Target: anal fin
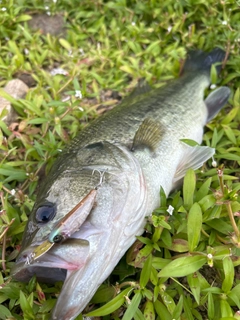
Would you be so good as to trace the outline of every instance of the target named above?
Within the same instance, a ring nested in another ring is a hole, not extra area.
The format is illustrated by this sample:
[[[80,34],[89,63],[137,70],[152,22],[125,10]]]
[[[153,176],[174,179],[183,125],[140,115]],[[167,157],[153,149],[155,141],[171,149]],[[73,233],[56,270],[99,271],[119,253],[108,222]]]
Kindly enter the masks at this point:
[[[134,137],[132,146],[131,151],[134,151],[139,148],[143,148],[147,147],[148,148],[152,151],[156,151],[155,150],[159,144],[160,141],[163,134],[163,130],[160,123],[152,119],[148,118],[146,118],[142,123],[138,129]]]

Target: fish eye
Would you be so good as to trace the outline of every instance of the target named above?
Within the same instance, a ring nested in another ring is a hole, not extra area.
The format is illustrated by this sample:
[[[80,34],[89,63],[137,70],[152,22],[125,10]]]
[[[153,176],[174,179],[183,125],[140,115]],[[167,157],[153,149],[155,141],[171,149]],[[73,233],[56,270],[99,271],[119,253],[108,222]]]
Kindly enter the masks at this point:
[[[55,207],[50,205],[45,205],[40,207],[39,207],[36,212],[36,221],[39,223],[46,223],[53,219],[53,218],[55,215]]]
[[[55,243],[59,243],[63,240],[63,236],[59,234],[57,235],[55,235],[53,239],[54,244]]]

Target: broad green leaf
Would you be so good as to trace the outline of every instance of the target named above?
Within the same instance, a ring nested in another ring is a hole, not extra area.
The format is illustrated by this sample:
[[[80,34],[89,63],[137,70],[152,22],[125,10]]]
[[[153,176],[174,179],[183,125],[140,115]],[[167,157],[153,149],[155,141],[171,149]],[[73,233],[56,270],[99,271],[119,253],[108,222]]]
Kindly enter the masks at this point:
[[[27,21],[32,19],[32,16],[28,15],[24,14],[26,15],[22,14],[24,15],[20,15],[16,20],[16,22],[19,22],[17,23]]]
[[[28,121],[28,124],[38,124],[47,123],[49,120],[45,118],[34,118],[36,119],[32,119]]]
[[[155,320],[155,314],[154,305],[152,301],[148,300],[147,301],[145,305],[144,312],[144,316],[145,320]]]
[[[132,68],[131,69],[128,65],[124,65],[120,67],[120,71],[121,70],[129,74],[133,74],[132,75],[135,73]]]
[[[158,282],[158,278],[157,275],[158,273],[156,269],[152,266],[151,267],[151,271],[150,280],[152,283],[152,284],[156,286]]]
[[[235,135],[231,127],[226,125],[223,125],[224,130],[226,135],[231,142],[235,145],[237,144],[236,136]]]
[[[172,246],[173,241],[171,233],[168,230],[164,229],[161,236],[161,241],[163,241],[163,243],[164,243],[167,248],[168,246],[168,248]]]
[[[11,318],[12,316],[11,312],[4,306],[2,305],[0,305],[0,319],[4,319]]]
[[[116,291],[115,291],[114,287],[110,286],[108,286],[102,285],[97,291],[91,301],[93,303],[101,303],[109,301],[113,298]]]
[[[44,313],[51,311],[56,303],[56,299],[50,299],[46,300],[41,306],[40,305],[39,312]]]
[[[231,299],[238,308],[239,310],[240,308],[240,297],[233,292],[231,290],[227,295],[229,299]],[[232,303],[229,304],[232,305]]]
[[[191,209],[190,208],[193,204],[193,197],[195,189],[196,181],[196,177],[193,169],[189,169],[186,174],[184,178],[183,185],[183,194],[184,204],[187,209]]]
[[[194,320],[193,314],[191,309],[191,305],[189,305],[189,301],[184,295],[183,298],[183,306],[185,315],[187,320]]]
[[[103,316],[107,315],[113,312],[122,306],[125,301],[124,295],[125,296],[127,295],[134,289],[130,287],[124,290],[113,299],[109,302],[103,306],[93,311],[92,311],[85,315],[89,317],[94,317]]]
[[[204,212],[208,209],[215,205],[216,201],[216,200],[213,194],[209,194],[204,197],[198,202]]]
[[[164,190],[161,186],[160,188],[160,203],[161,207],[166,207],[167,203],[167,198]]]
[[[229,160],[240,161],[240,156],[232,153],[222,153],[214,156],[217,158]]]
[[[172,316],[171,315],[163,303],[158,300],[157,299],[154,303],[154,306],[157,313],[160,319],[161,320],[172,320]]]
[[[214,302],[212,293],[210,291],[208,294],[208,304],[207,308],[208,314],[209,319],[213,319],[214,318],[215,310]]]
[[[231,307],[227,301],[225,300],[220,300],[220,304],[221,316],[224,317],[232,317],[233,315],[233,313]]]
[[[161,297],[164,304],[170,313],[171,314],[173,314],[174,310],[176,306],[174,301],[172,297],[164,290],[166,289],[161,288],[160,289],[159,293]],[[164,285],[163,287],[165,287]]]
[[[169,263],[172,261],[170,259],[166,259],[158,257],[154,257],[153,256],[152,265],[155,269],[162,269],[166,266],[170,264]]]
[[[217,219],[213,219],[211,220],[205,222],[205,223],[212,228],[226,235],[227,235],[232,232],[232,228],[231,225],[223,220]]]
[[[210,74],[211,78],[211,82],[212,84],[216,84],[217,83],[218,73],[217,75],[217,70],[215,65],[212,65],[211,67]]]
[[[198,305],[199,305],[200,301],[200,291],[201,291],[199,278],[197,273],[194,273],[187,276],[187,280],[193,295]]]
[[[235,316],[233,317],[222,317],[218,320],[235,320],[239,319]]]
[[[182,253],[180,252],[185,252],[189,251],[189,249],[188,242],[186,240],[182,239],[173,239],[173,241],[170,246],[165,245],[165,243],[161,243],[161,246],[165,248],[167,248],[172,251]]]
[[[236,285],[236,286],[232,288],[231,292],[235,294],[240,297],[240,283]]]
[[[200,144],[195,141],[190,139],[180,139],[181,142],[183,142],[188,145],[194,147],[194,146],[198,146]]]
[[[202,213],[201,208],[198,203],[194,203],[192,207],[191,207],[188,215],[187,228],[188,239],[189,251],[192,252],[197,248],[200,238],[201,234],[202,222]]]
[[[28,316],[28,319],[35,319],[35,317],[33,313],[32,307],[28,300],[25,296],[23,292],[21,290],[20,293],[20,304],[21,308],[26,316],[26,319]]]
[[[210,190],[210,187],[212,180],[211,176],[210,178],[209,178],[203,183],[199,189],[196,194],[196,201],[200,201],[203,197],[207,196]]]
[[[127,308],[126,312],[125,312],[123,317],[122,320],[129,320],[133,318],[136,312],[141,301],[142,296],[140,291],[137,291]]]
[[[172,315],[172,317],[173,319],[180,320],[181,315],[183,307],[183,295],[180,295],[179,301],[178,302],[176,306]]]
[[[60,37],[59,42],[63,48],[64,48],[69,51],[72,49],[72,48],[69,42],[66,40],[62,38],[61,39]]]
[[[198,270],[207,262],[207,258],[203,256],[198,255],[196,256],[190,256],[178,258],[177,259],[172,261],[159,272],[158,276],[161,277],[181,277],[186,276],[197,271]]]
[[[134,320],[146,320],[141,310],[139,309],[137,309],[134,316]]]
[[[143,268],[141,272],[140,279],[139,284],[140,282],[140,287],[142,288],[146,287],[147,284],[149,280],[151,274],[152,262],[152,254],[150,254],[147,259],[144,263],[144,264]]]
[[[2,165],[0,168],[0,175],[6,176],[8,177],[4,180],[7,182],[15,180],[20,181],[22,181],[26,179],[27,178],[26,173],[24,170],[9,168],[9,170],[6,166]]]
[[[234,278],[234,268],[232,259],[228,256],[223,259],[223,269],[225,278],[224,279],[222,285],[222,290],[226,293],[228,293],[231,289],[233,284]]]

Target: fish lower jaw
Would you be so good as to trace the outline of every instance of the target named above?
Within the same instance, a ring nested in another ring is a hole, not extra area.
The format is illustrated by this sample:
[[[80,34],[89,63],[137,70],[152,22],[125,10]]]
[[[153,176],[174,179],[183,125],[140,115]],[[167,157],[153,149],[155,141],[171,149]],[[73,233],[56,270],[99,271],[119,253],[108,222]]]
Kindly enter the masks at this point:
[[[53,254],[47,253],[42,257],[36,260],[31,260],[29,257],[31,254],[23,253],[19,258],[15,266],[12,271],[13,278],[19,281],[25,282],[29,281],[36,274],[38,281],[43,282],[53,283],[57,281],[64,281],[66,277],[68,271],[72,271],[81,269],[84,264],[76,259],[75,261],[66,261],[61,257]]]

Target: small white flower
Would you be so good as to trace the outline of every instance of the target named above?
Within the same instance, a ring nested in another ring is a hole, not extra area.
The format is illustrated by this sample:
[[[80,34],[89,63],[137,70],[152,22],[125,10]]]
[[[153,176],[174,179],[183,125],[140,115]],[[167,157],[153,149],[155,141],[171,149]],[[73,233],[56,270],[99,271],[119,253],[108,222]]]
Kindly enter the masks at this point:
[[[167,29],[169,33],[171,32],[172,28],[172,26],[169,26]]]
[[[134,25],[135,27],[136,23],[134,21],[131,23],[133,27]]]
[[[212,259],[213,257],[213,255],[209,253],[207,256],[208,259]]]
[[[56,149],[60,152],[62,152],[62,149]]]
[[[217,167],[217,163],[213,157],[212,158],[212,165],[215,169]]]
[[[51,16],[51,12],[49,11],[48,11],[45,13],[49,16]]]
[[[51,0],[54,2],[52,3],[57,3],[57,0]]]
[[[81,48],[79,48],[79,53],[80,51],[81,55],[84,55],[85,53],[83,49]]]
[[[227,25],[227,21],[225,19],[223,22],[222,20],[222,25]]]
[[[45,9],[48,10],[49,8],[49,6],[45,6]]]
[[[81,99],[82,99],[82,92],[80,90],[76,90],[75,93],[75,97]]]
[[[24,52],[26,56],[27,55],[29,54],[29,50],[26,48],[24,48]]]
[[[212,165],[215,169],[217,167],[217,163],[214,159],[214,161],[212,161]]]
[[[211,84],[210,87],[211,90],[215,89],[217,87],[216,84]]]
[[[168,215],[172,215],[174,210],[174,207],[170,205],[169,206],[167,210],[167,212],[170,214]]]
[[[78,108],[78,109],[83,112],[85,110],[81,107]]]
[[[6,7],[2,7],[1,9],[2,11],[6,11],[7,10]]]
[[[14,196],[16,194],[16,190],[14,189],[13,188],[10,192],[12,196],[13,195]]]
[[[52,76],[58,75],[59,74],[64,75],[68,75],[68,72],[65,70],[61,68],[55,68],[51,70],[50,73]]]

